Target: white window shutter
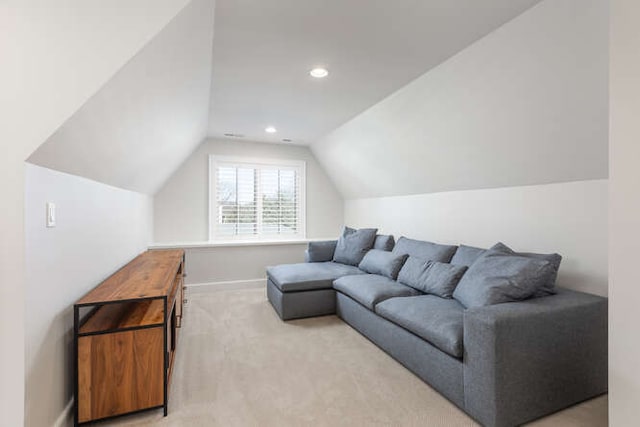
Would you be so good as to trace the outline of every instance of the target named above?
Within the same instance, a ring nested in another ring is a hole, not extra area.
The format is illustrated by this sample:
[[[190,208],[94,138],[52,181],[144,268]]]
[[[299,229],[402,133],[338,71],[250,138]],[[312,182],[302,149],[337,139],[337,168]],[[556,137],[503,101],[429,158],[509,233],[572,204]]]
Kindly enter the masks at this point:
[[[212,237],[216,239],[253,238],[304,237],[304,162],[284,162],[280,165],[275,161],[267,163],[219,159],[211,162],[211,185],[214,189],[210,203],[211,209]]]

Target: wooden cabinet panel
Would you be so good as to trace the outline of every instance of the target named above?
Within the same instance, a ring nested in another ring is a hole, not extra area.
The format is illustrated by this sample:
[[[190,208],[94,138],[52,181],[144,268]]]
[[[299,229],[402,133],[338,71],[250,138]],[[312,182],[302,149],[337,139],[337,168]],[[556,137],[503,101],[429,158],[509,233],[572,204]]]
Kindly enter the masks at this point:
[[[161,406],[164,402],[164,339],[162,327],[80,337],[78,339],[78,360],[79,364],[78,377],[78,421],[81,422],[113,416],[142,409]]]

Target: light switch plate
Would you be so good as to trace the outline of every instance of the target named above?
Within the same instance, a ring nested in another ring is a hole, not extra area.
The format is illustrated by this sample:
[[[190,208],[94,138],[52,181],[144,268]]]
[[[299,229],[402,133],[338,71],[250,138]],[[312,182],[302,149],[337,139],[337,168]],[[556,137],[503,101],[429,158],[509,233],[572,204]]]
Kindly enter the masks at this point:
[[[56,225],[56,216],[55,207],[56,209],[55,203],[48,202],[46,205],[46,226],[50,228],[55,227]]]

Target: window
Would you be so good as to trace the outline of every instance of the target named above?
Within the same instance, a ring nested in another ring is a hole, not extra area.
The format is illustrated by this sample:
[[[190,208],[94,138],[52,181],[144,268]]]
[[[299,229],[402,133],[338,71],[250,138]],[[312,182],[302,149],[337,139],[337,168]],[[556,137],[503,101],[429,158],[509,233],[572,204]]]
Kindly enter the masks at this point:
[[[210,156],[210,236],[212,240],[235,239],[254,239],[305,238],[305,219],[304,215],[305,201],[305,163],[301,161],[233,158],[218,156]]]

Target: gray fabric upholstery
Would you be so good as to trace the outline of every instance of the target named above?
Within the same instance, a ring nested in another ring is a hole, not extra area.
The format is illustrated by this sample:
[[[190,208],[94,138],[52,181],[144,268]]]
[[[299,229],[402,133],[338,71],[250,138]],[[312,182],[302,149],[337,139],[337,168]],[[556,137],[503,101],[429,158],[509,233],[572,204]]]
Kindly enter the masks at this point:
[[[395,280],[407,257],[407,255],[398,255],[384,250],[372,249],[365,256],[358,267],[362,270],[368,273],[382,275]]]
[[[325,289],[302,292],[291,292],[285,293],[281,292],[271,280],[267,280],[267,295],[268,299],[282,320],[288,320],[316,316],[326,315],[335,313],[335,296],[336,292],[332,289]]]
[[[405,254],[426,260],[437,261],[447,263],[450,261],[456,250],[456,246],[438,244],[430,242],[411,239],[404,237],[400,237],[392,252],[398,254]]]
[[[464,275],[455,289],[453,296],[467,308],[478,307],[523,300],[532,297],[554,273],[554,269],[551,263],[545,260],[515,256],[496,250],[491,249],[477,259]]]
[[[374,244],[373,249],[377,249],[387,251],[391,251],[395,245],[395,241],[393,235],[377,235]]]
[[[338,316],[381,348],[424,381],[429,384],[462,409],[464,408],[463,367],[462,361],[448,355],[417,336],[377,315],[347,296],[337,292],[336,297],[336,311]]]
[[[332,261],[337,243],[337,240],[333,240],[329,241],[325,241],[309,242],[308,247],[305,252],[305,262],[323,262]]]
[[[453,292],[468,267],[430,261],[426,261],[416,257],[410,256],[404,264],[398,276],[398,281],[406,285],[421,291],[445,298],[452,298]]]
[[[420,278],[428,267],[431,262],[420,258],[417,258],[413,256],[409,256],[405,262],[398,275],[397,279],[400,283],[416,288],[420,282]]]
[[[486,252],[486,249],[463,245],[460,245],[457,249],[455,253],[450,262],[452,264],[457,265],[461,265],[469,267],[474,263],[476,259]]]
[[[445,299],[431,295],[423,295],[421,296],[392,298],[375,305],[375,312],[385,318],[426,340],[436,347],[454,357],[461,358],[463,354],[463,317],[464,307],[455,300]]]
[[[426,278],[423,283],[423,292],[435,295],[444,298],[451,299],[454,291],[457,285],[469,267],[463,266],[458,266],[450,264],[437,262],[432,262],[426,273]]]
[[[508,427],[519,425],[606,392],[607,388],[607,299],[598,296],[557,288],[557,294],[518,302],[462,309],[458,302],[427,295],[382,276],[366,274],[357,268],[329,262],[272,267],[268,268],[267,297],[282,320],[335,313],[483,425],[490,427]],[[537,254],[509,255],[494,249],[504,257],[552,265],[554,261]],[[470,256],[462,251],[456,265],[469,263]],[[471,265],[460,284],[479,263],[471,261]],[[459,337],[460,314],[462,318],[462,341]],[[505,280],[498,268],[496,280]],[[487,256],[488,252],[479,257],[478,262]],[[332,282],[336,290],[327,288]]]
[[[377,229],[361,229],[357,230],[349,227],[345,227],[341,236],[338,240],[334,254],[333,261],[343,264],[357,266],[362,260],[365,255],[373,246],[376,237]]]
[[[332,262],[324,262],[322,263],[309,263],[287,264],[267,267],[267,276],[282,292],[289,292],[322,289],[331,289],[333,281],[341,276],[363,274],[363,272],[356,267],[346,265]]]
[[[403,285],[395,281],[383,276],[371,274],[363,274],[355,276],[345,276],[339,279],[335,280],[333,285],[335,289],[349,296],[370,310],[374,310],[375,305],[380,302],[393,297],[418,295],[420,294],[417,290]]]
[[[467,310],[464,313],[464,371],[465,411],[486,426],[507,427],[521,424],[606,392],[607,388],[607,299],[597,296],[558,288],[558,295]]]
[[[548,254],[542,254],[523,252],[516,252],[504,244],[500,242],[490,248],[514,255],[545,260],[550,262],[554,268],[554,273],[549,277],[549,281],[542,286],[536,293],[536,296],[552,295],[555,294],[555,286],[560,265],[562,260],[562,256],[556,253]]]

